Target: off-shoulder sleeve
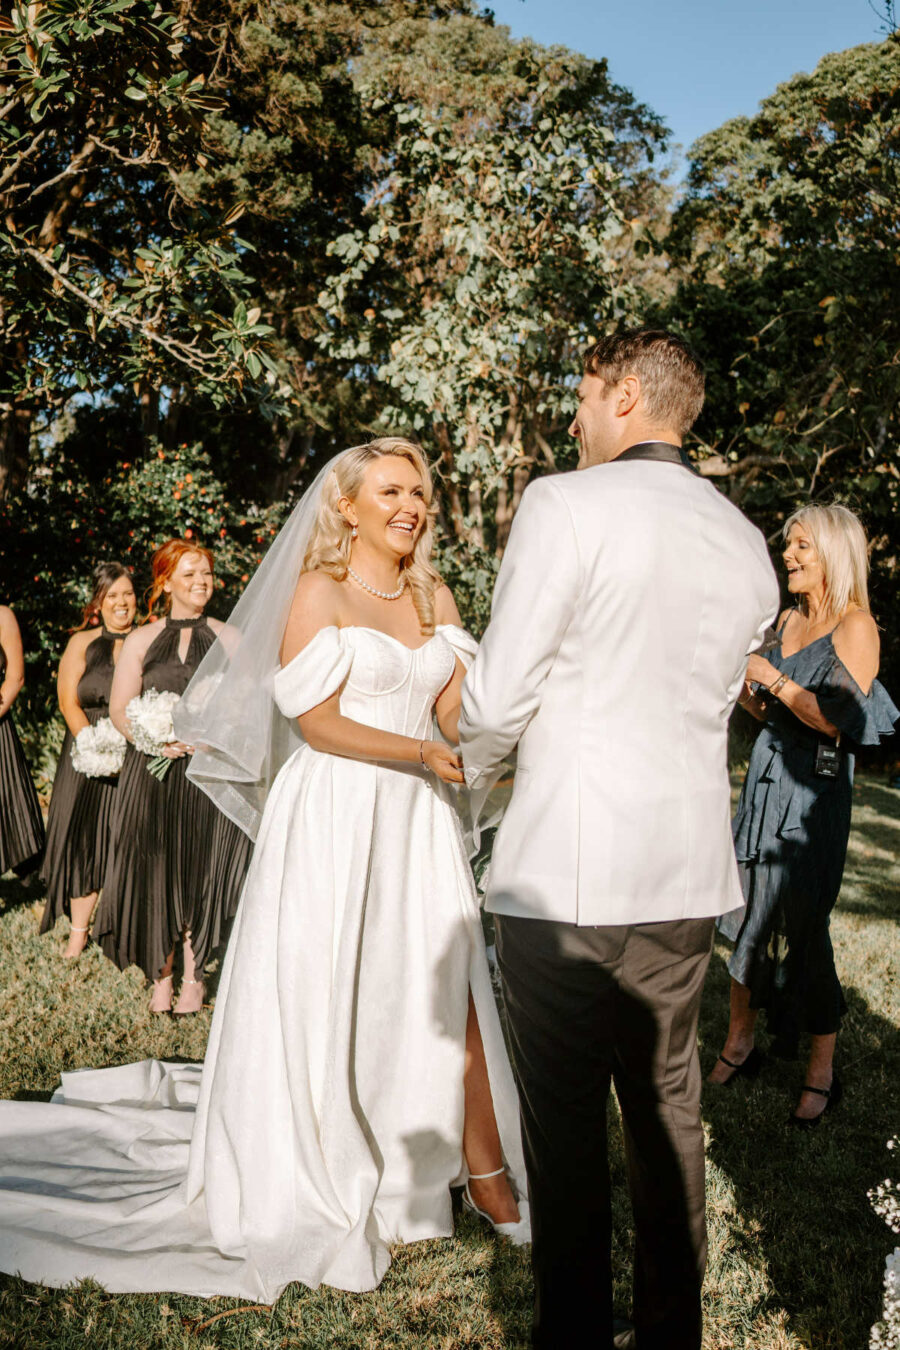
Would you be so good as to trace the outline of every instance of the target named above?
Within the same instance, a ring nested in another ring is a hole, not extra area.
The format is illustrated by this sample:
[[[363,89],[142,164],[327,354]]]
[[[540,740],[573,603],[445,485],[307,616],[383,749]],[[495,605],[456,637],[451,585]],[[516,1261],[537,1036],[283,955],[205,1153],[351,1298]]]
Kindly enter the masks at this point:
[[[288,718],[297,717],[322,703],[343,685],[352,664],[352,650],[347,639],[336,626],[330,626],[323,629],[286,665],[275,674],[273,684],[274,698],[281,712]]]
[[[823,674],[822,679],[815,692],[822,714],[844,735],[860,746],[875,745],[894,732],[895,723],[900,719],[900,713],[885,689],[878,681],[874,680],[868,695],[864,693],[838,656],[834,654]]]
[[[474,660],[478,650],[478,643],[475,638],[464,629],[457,625],[445,624],[447,625],[437,625],[435,631],[443,636],[467,671]]]

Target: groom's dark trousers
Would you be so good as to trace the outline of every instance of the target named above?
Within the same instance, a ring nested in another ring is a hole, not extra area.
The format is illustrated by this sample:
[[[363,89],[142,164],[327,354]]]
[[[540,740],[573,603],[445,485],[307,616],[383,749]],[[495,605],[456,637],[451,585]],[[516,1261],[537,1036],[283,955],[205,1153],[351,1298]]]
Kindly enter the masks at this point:
[[[701,1081],[696,1038],[700,999],[714,936],[714,919],[689,919],[629,926],[583,927],[549,920],[496,916],[497,947],[521,1106],[532,1223],[535,1288],[534,1346],[544,1350],[610,1350],[613,1343],[611,1212],[607,1148],[607,1111],[611,1081],[615,1087],[623,1118],[628,1178],[635,1225],[633,1312],[636,1350],[700,1350],[702,1329],[700,1293],[706,1257],[704,1144],[699,1105]]]

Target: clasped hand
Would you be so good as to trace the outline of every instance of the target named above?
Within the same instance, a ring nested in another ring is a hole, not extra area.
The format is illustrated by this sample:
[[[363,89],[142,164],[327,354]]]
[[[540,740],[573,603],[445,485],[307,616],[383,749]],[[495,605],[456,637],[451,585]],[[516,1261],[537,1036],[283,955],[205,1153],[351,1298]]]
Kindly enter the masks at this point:
[[[178,740],[167,743],[161,750],[162,756],[171,759],[177,759],[194,752],[194,747]]]
[[[745,678],[748,683],[754,683],[762,685],[767,688],[777,679],[780,672],[773,664],[764,657],[753,653],[748,659],[747,669]]]
[[[422,756],[427,767],[435,773],[442,781],[460,784],[464,783],[461,757],[442,741],[424,741],[422,748]]]

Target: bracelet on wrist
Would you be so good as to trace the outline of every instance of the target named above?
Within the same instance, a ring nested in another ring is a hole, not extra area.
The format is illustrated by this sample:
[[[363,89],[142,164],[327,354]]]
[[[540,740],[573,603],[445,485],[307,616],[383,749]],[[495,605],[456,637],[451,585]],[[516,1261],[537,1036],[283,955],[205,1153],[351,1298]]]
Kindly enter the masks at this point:
[[[782,673],[778,677],[771,685],[767,687],[769,694],[774,697],[778,697],[784,685],[788,682],[788,678],[786,674]]]
[[[426,762],[424,756],[424,739],[419,742],[419,755],[420,761],[423,767],[427,767]]]

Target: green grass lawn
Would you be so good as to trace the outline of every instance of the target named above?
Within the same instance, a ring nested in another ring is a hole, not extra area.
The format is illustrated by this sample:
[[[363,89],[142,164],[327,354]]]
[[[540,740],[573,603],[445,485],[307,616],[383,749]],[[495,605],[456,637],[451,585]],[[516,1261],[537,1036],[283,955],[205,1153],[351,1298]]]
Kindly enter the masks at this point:
[[[873,776],[859,780],[847,872],[832,934],[849,1007],[837,1048],[846,1099],[815,1134],[789,1131],[784,1122],[802,1082],[802,1065],[771,1061],[755,1084],[705,1092],[704,1115],[707,1130],[710,1263],[706,1286],[706,1350],[863,1350],[880,1308],[883,1259],[896,1240],[870,1209],[865,1193],[892,1170],[885,1144],[900,1122],[900,1005],[896,929],[900,898],[900,795]],[[271,1310],[226,1299],[204,1300],[171,1295],[111,1296],[91,1283],[60,1292],[0,1276],[0,1348],[122,1347],[131,1350],[241,1348],[264,1350],[402,1347],[406,1350],[507,1349],[527,1346],[530,1317],[528,1254],[508,1247],[465,1216],[453,1241],[434,1241],[397,1249],[393,1265],[378,1291],[360,1296],[291,1286]],[[203,1054],[211,1013],[182,1021],[150,1018],[140,972],[120,973],[92,947],[76,965],[62,962],[63,928],[39,938],[39,893],[10,879],[0,882],[0,1097],[48,1098],[63,1069],[124,1063],[148,1057],[199,1059]],[[717,945],[707,983],[701,1020],[701,1053],[708,1066],[721,1046],[727,1022],[726,948]],[[624,1311],[628,1302],[630,1234],[621,1139],[612,1105],[612,1169],[619,1188],[615,1209],[617,1298]]]

